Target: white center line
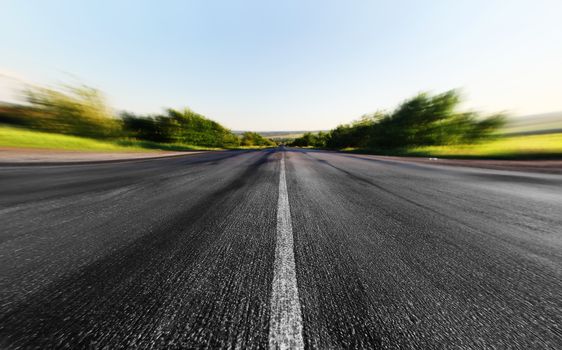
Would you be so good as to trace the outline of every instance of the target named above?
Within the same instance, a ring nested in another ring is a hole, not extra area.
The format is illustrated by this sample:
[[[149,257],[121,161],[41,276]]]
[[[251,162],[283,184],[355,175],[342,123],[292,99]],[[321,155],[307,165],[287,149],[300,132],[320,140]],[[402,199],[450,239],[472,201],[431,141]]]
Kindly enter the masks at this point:
[[[290,209],[286,182],[285,167],[285,153],[283,150],[280,165],[279,192],[278,202],[276,247],[271,301],[270,305],[271,311],[270,320],[269,349],[303,349],[304,345],[302,333],[302,325],[301,308],[298,293],[294,255],[294,248]]]

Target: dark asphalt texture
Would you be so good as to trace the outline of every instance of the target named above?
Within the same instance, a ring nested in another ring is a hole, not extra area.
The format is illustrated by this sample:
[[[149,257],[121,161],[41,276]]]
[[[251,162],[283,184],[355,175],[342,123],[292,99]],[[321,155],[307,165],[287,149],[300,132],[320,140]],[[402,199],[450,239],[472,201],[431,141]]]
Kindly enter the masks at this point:
[[[0,349],[267,348],[276,236],[276,221],[281,149],[254,151],[211,152],[173,158],[103,164],[44,166],[0,166]],[[562,175],[418,164],[339,153],[290,149],[285,152],[287,186],[292,222],[296,270],[305,348],[316,349],[341,348],[384,349],[483,348],[562,349]]]

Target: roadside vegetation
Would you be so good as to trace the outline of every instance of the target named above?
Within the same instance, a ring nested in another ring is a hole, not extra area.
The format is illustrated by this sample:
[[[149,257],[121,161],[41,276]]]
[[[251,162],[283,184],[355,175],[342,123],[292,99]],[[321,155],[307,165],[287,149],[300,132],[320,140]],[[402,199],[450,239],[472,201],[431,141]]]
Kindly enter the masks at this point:
[[[341,125],[327,132],[307,133],[291,142],[291,146],[321,148],[389,155],[399,155],[445,157],[490,157],[501,158],[562,156],[562,134],[528,135],[513,135],[507,136],[502,133],[507,121],[505,116],[501,114],[486,116],[473,112],[465,112],[457,110],[461,100],[459,93],[454,90],[435,95],[422,93],[407,100],[391,112],[379,112],[365,116],[350,124]]]
[[[214,148],[198,146],[192,146],[184,144],[164,143],[160,143],[131,139],[98,139],[40,131],[10,126],[0,125],[0,147],[17,148],[34,148],[49,149],[72,150],[95,151],[103,152],[122,151],[132,152],[133,151],[141,151],[145,152],[155,150],[179,151],[202,150],[218,150],[218,148]]]
[[[385,155],[404,156],[434,157],[445,158],[473,158],[508,159],[539,159],[558,158],[562,157],[562,133],[555,133],[551,134],[523,135],[499,137],[483,142],[474,144],[440,145],[436,146],[423,146],[399,149],[380,149],[346,148],[340,150],[355,153],[365,153]]]
[[[0,147],[30,147],[93,150],[122,150],[147,149],[180,150],[269,147],[277,144],[255,133],[246,133],[240,137],[218,123],[189,109],[178,110],[170,108],[158,115],[138,115],[126,112],[118,114],[111,109],[99,91],[86,86],[64,86],[59,89],[32,87],[24,91],[25,103],[17,104],[0,104]]]
[[[243,146],[254,146],[271,147],[276,146],[276,143],[270,139],[264,137],[258,133],[254,132],[244,132],[241,137],[240,145]]]
[[[389,150],[425,146],[462,144],[479,142],[489,138],[505,123],[505,117],[501,115],[483,117],[473,112],[458,112],[457,108],[460,102],[460,96],[455,90],[436,95],[422,93],[406,101],[393,111],[389,113],[379,112],[369,115],[365,115],[359,120],[347,125],[341,125],[327,133],[306,134],[294,141],[293,145],[334,148],[339,149],[352,147],[370,149],[385,149]]]

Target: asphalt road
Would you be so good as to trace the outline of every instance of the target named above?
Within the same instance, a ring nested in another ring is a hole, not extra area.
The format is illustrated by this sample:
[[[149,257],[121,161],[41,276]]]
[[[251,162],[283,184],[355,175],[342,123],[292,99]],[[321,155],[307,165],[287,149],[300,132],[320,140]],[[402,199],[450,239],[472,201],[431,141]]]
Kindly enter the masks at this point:
[[[288,346],[320,349],[335,348],[480,348],[562,349],[562,175],[427,165],[326,152],[294,150],[267,150],[206,153],[175,158],[88,165],[0,167],[0,349],[106,348],[263,348]]]

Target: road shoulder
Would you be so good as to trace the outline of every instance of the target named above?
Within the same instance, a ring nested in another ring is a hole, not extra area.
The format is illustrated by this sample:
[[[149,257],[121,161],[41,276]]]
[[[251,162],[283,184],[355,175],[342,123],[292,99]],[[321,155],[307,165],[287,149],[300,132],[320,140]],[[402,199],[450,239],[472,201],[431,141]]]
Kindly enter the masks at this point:
[[[80,151],[66,150],[38,149],[14,148],[0,148],[0,166],[29,165],[60,165],[83,164],[99,163],[154,159],[168,157],[176,157],[202,153],[207,151],[159,151],[103,152]]]
[[[414,157],[384,156],[360,154],[354,154],[345,152],[345,154],[358,158],[366,158],[378,160],[397,162],[405,162],[432,165],[458,166],[476,168],[517,171],[545,173],[558,174],[562,174],[562,159],[542,160],[505,160],[483,159],[450,159],[436,158]]]

